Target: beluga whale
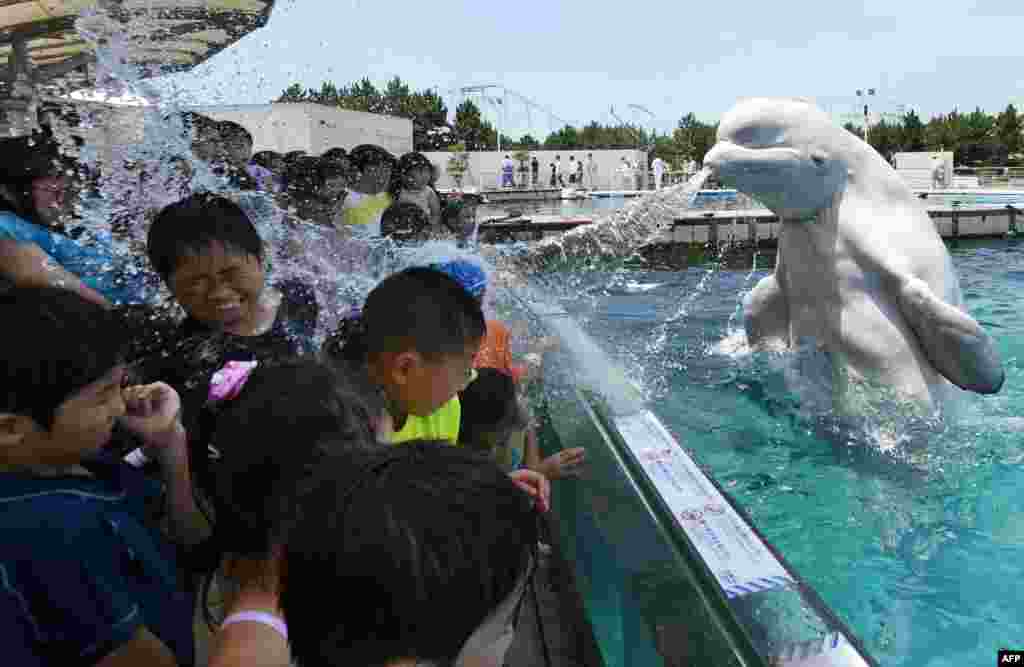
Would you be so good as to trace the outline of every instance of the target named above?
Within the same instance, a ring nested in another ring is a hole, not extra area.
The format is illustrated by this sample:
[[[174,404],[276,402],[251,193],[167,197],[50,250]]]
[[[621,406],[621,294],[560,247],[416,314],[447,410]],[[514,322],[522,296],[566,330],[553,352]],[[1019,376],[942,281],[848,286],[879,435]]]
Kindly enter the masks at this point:
[[[716,142],[703,162],[723,182],[757,199],[779,217],[778,254],[774,273],[760,280],[743,301],[745,329],[751,350],[770,348],[806,349],[824,354],[831,377],[832,405],[837,414],[857,414],[873,396],[893,397],[916,408],[939,409],[953,386],[981,394],[998,393],[1006,376],[993,340],[966,310],[952,260],[930,217],[897,172],[868,144],[836,124],[810,101],[797,98],[752,98],[742,100],[721,118]]]

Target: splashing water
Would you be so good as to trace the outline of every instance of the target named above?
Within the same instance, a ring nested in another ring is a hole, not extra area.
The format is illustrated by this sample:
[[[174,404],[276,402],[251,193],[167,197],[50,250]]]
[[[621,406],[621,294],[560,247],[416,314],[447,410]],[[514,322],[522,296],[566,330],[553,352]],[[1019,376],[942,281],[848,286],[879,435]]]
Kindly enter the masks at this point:
[[[648,194],[629,203],[624,207],[593,223],[577,227],[557,237],[547,238],[529,246],[519,261],[528,266],[534,267],[549,261],[567,260],[571,258],[598,259],[628,258],[633,256],[641,246],[654,240],[666,226],[670,227],[676,215],[681,211],[690,207],[695,196],[710,175],[710,169],[705,168],[685,183]]]

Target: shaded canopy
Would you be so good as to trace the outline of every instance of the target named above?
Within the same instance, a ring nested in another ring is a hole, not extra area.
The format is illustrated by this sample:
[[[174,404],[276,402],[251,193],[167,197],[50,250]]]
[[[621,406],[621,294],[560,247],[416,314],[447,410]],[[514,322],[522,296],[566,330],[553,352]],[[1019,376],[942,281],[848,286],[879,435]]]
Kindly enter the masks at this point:
[[[88,66],[95,59],[93,39],[115,33],[127,41],[129,63],[155,66],[153,74],[190,68],[267,23],[275,0],[0,0],[0,98],[10,93],[15,71],[11,66],[12,60],[23,72],[26,59],[35,85],[63,83],[65,90],[88,85]]]

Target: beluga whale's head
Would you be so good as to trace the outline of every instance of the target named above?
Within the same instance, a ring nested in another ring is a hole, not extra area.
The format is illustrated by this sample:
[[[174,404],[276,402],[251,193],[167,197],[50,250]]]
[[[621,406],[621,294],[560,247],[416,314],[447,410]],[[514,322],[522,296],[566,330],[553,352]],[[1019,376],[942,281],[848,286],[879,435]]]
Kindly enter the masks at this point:
[[[717,134],[717,142],[705,157],[704,163],[721,182],[753,197],[784,220],[809,219],[818,211],[833,204],[835,197],[845,189],[850,175],[849,154],[858,149],[853,135],[833,123],[828,116],[807,100],[789,98],[751,98],[740,102],[722,117]]]

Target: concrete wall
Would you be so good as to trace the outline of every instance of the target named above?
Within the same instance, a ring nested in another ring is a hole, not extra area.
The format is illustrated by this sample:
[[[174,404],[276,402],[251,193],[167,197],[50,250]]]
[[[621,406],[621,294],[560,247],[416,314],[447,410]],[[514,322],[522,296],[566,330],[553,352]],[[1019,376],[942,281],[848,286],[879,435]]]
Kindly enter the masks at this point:
[[[538,180],[538,187],[549,187],[550,173],[550,166],[556,155],[560,156],[566,185],[568,185],[568,171],[569,157],[573,156],[584,161],[585,169],[587,155],[592,153],[598,168],[597,182],[593,188],[603,190],[635,189],[637,185],[624,186],[616,171],[621,163],[622,156],[642,165],[647,165],[646,152],[637,150],[539,150],[530,152],[531,159],[536,155],[540,166]],[[469,169],[463,180],[463,187],[485,189],[501,187],[501,162],[506,154],[511,156],[513,152],[469,152]],[[439,151],[423,153],[438,168],[439,174],[437,186],[442,189],[455,187],[454,182],[448,174],[446,168],[452,153]],[[590,183],[584,183],[590,188]]]
[[[896,170],[913,190],[929,190],[935,187],[942,188],[952,187],[953,181],[953,152],[905,152],[895,154],[894,158]],[[942,181],[937,183],[933,178],[935,168],[942,166]]]
[[[366,143],[379,145],[397,156],[412,150],[413,144],[412,121],[408,119],[337,109],[315,104],[273,103],[275,104],[198,107],[194,110],[217,120],[229,120],[239,123],[254,136],[253,151],[272,150],[283,153],[295,150],[303,150],[315,156],[335,146],[349,150],[357,145]]]

